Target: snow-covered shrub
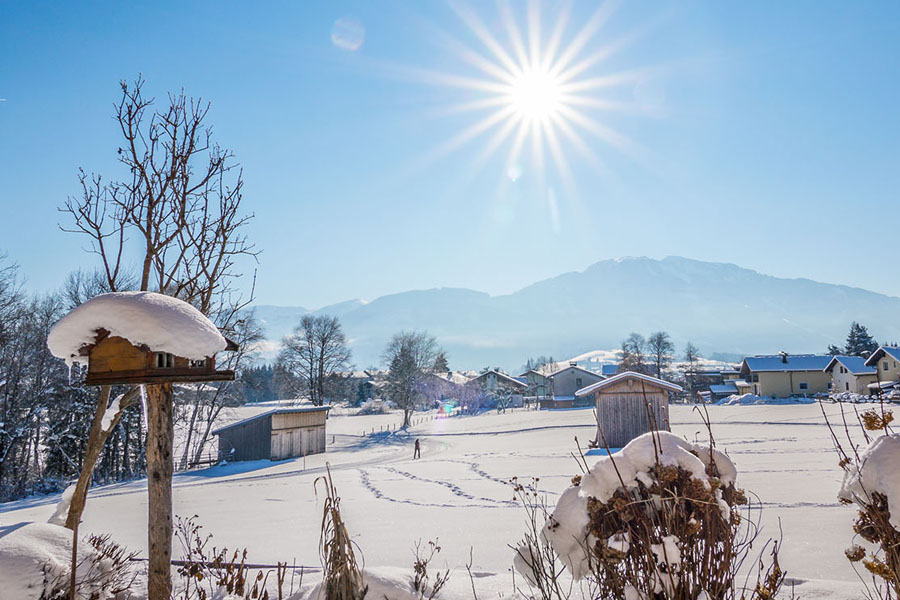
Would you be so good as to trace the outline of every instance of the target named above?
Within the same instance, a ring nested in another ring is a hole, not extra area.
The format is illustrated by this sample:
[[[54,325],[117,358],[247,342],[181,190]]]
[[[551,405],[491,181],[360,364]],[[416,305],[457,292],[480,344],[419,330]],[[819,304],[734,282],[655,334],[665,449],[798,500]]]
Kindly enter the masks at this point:
[[[30,523],[11,531],[0,539],[0,596],[25,600],[60,600],[70,598],[73,532],[63,527],[47,523]],[[110,540],[108,536],[93,536],[79,541],[75,569],[76,599],[81,600],[105,600],[115,598],[131,586],[135,576],[131,559],[134,555]]]
[[[356,414],[359,415],[363,415],[384,414],[389,412],[389,408],[384,400],[376,399],[369,399],[362,404]]]
[[[516,567],[541,598],[560,598],[560,584],[546,575],[555,571],[554,559],[559,561],[576,581],[585,581],[591,598],[702,600],[743,598],[765,600],[775,597],[784,577],[777,561],[777,546],[773,546],[771,564],[766,572],[758,571],[753,589],[742,589],[736,572],[748,556],[757,531],[755,525],[741,513],[748,499],[736,485],[737,470],[729,458],[713,447],[692,444],[668,432],[651,432],[636,438],[617,454],[602,458],[563,492],[540,533],[540,545],[526,538],[515,554]]]
[[[872,588],[868,596],[889,599],[900,599],[900,468],[900,434],[893,433],[890,425],[894,415],[883,408],[864,411],[859,417],[862,434],[868,445],[860,454],[848,428],[843,429],[850,452],[846,452],[832,427],[832,434],[844,474],[838,497],[843,503],[854,503],[860,508],[853,529],[856,534],[871,545],[867,548],[854,543],[844,553],[853,564],[861,563],[872,575]],[[870,433],[878,433],[877,437],[870,437]]]

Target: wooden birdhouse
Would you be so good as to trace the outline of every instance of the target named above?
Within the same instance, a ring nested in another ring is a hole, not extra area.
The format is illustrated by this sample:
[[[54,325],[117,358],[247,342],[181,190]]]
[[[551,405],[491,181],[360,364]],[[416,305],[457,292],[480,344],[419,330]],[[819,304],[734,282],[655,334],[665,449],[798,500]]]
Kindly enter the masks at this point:
[[[191,359],[163,351],[156,351],[144,344],[136,345],[121,337],[110,335],[108,331],[102,330],[98,332],[96,343],[81,348],[80,353],[87,358],[87,374],[84,381],[85,385],[107,385],[150,384],[170,382],[196,382],[229,381],[236,377],[233,370],[216,370],[216,357],[211,356],[200,359]],[[227,339],[226,351],[237,351],[237,344]]]
[[[230,370],[216,370],[216,353],[223,350],[236,351],[237,345],[223,336],[209,319],[188,303],[171,297],[149,292],[124,292],[97,296],[79,306],[55,325],[47,341],[54,355],[64,358],[70,363],[79,363],[87,367],[86,385],[104,385],[159,384],[177,382],[204,382],[234,380],[235,374]]]

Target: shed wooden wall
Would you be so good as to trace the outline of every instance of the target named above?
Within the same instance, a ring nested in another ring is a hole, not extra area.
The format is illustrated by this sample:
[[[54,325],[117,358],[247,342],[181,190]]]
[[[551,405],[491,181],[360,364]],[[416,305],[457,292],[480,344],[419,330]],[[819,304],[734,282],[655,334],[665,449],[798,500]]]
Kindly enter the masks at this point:
[[[615,386],[602,389],[594,394],[599,425],[602,431],[603,437],[598,434],[598,442],[602,445],[604,439],[609,448],[621,448],[638,436],[653,430],[670,430],[668,406],[668,391],[645,383],[642,390],[641,381],[627,380]]]
[[[272,422],[270,417],[255,419],[223,431],[219,435],[219,459],[227,458],[232,448],[236,449],[232,459],[238,461],[271,459],[271,452]]]
[[[272,415],[272,429],[274,430],[323,425],[325,424],[327,411],[317,411],[286,413]]]
[[[316,426],[291,428],[287,429],[273,430],[271,436],[271,460],[277,460],[305,456],[325,452],[326,438],[325,424]]]

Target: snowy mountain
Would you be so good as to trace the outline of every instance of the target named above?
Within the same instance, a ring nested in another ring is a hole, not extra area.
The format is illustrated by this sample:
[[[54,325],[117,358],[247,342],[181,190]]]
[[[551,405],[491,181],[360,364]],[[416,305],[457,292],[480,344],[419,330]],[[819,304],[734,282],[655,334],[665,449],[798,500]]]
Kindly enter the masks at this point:
[[[448,288],[414,291],[384,296],[370,302],[352,301],[318,309],[315,313],[339,315],[352,346],[357,367],[377,365],[386,340],[395,332],[406,329],[428,329],[448,351],[453,368],[478,368],[489,364],[515,369],[533,355],[573,356],[600,348],[616,348],[632,330],[646,335],[657,330],[668,331],[679,349],[690,339],[707,356],[717,352],[740,354],[778,352],[821,352],[831,343],[841,343],[852,320],[864,323],[878,340],[900,340],[900,299],[860,289],[799,279],[776,278],[730,264],[705,262],[677,257],[656,260],[642,257],[601,261],[580,272],[571,272],[538,282],[509,295],[494,296],[466,289]],[[257,314],[266,324],[268,338],[274,341],[289,332],[307,311],[303,308],[256,306]]]

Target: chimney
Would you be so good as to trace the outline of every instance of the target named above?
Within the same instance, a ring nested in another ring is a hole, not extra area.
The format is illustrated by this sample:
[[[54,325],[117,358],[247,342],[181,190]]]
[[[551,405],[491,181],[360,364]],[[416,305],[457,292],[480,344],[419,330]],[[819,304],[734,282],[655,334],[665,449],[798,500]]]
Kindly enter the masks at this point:
[[[788,361],[788,353],[783,351],[782,351],[778,353],[780,354],[782,363],[786,364]]]
[[[569,366],[572,367],[577,367],[577,362],[573,361],[571,361],[570,363],[569,361]]]

